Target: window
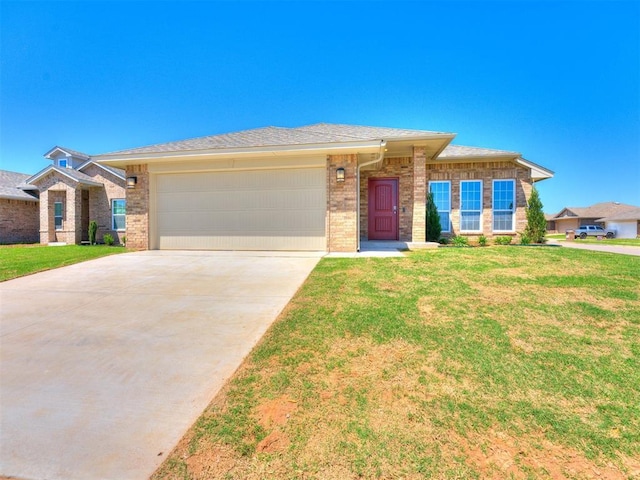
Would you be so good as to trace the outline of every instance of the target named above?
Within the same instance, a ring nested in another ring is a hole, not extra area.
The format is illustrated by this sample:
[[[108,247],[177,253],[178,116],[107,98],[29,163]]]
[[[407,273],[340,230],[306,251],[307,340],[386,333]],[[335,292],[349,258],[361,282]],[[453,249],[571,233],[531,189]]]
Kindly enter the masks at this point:
[[[65,159],[61,159],[57,161],[59,162],[58,163],[59,167],[64,168],[68,167],[67,166],[67,160]]]
[[[515,180],[493,180],[493,231],[514,231],[515,196]]]
[[[471,181],[461,181],[460,186],[460,231],[468,231],[477,232],[481,231],[482,197],[482,181],[477,180]]]
[[[55,230],[62,230],[63,224],[63,203],[61,202],[54,202],[54,222]]]
[[[118,231],[125,231],[126,205],[126,199],[113,199],[112,202],[112,229]]]
[[[451,232],[450,213],[451,204],[450,195],[450,181],[434,181],[429,184],[430,191],[439,214],[442,232]]]

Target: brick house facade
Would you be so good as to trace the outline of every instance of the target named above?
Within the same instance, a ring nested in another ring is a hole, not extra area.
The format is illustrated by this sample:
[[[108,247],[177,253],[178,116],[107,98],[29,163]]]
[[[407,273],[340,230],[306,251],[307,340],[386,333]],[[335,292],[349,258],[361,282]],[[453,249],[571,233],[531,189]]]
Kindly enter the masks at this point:
[[[96,164],[123,169],[125,177],[135,179],[131,189],[126,189],[127,209],[127,247],[139,249],[161,248],[253,250],[268,249],[352,252],[359,249],[360,241],[381,238],[417,243],[426,241],[426,197],[439,184],[441,208],[450,224],[443,235],[488,236],[517,235],[525,229],[526,205],[534,182],[552,177],[553,172],[522,158],[517,152],[449,145],[455,134],[428,131],[344,125],[318,124],[296,128],[270,127],[131,149],[92,157]],[[389,180],[390,197],[373,197],[370,188],[383,180]]]
[[[18,187],[30,176],[22,173],[0,170],[0,244],[33,243],[37,243],[39,239],[38,233],[39,223],[39,201],[37,193],[22,190]]]

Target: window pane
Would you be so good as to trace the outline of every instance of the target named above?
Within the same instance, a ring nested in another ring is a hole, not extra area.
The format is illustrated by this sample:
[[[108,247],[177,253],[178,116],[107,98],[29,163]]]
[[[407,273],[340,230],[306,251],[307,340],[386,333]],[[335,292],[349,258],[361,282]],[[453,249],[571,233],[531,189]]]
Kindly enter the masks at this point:
[[[62,216],[62,203],[60,202],[55,202],[54,205],[54,215],[57,216]]]
[[[116,230],[124,230],[125,228],[125,216],[123,215],[114,215],[113,220],[113,229]]]
[[[493,210],[513,210],[514,206],[513,204],[514,194],[514,183],[511,179],[506,181],[494,181],[493,204]]]
[[[481,182],[477,181],[463,181],[461,184],[461,210],[476,210],[476,211],[481,209]]]
[[[446,232],[450,231],[450,225],[449,212],[439,212],[440,222],[440,226],[441,224],[442,231]]]
[[[432,194],[434,202],[436,206],[439,211],[449,211],[450,207],[449,182],[443,182],[439,183],[430,183],[430,191]]]
[[[513,226],[513,216],[511,212],[494,212],[493,220],[493,230],[511,231]]]
[[[466,230],[473,230],[475,231],[480,230],[480,212],[461,212],[461,230],[465,231]]]
[[[113,214],[116,215],[122,215],[126,213],[126,201],[124,200],[113,200]]]

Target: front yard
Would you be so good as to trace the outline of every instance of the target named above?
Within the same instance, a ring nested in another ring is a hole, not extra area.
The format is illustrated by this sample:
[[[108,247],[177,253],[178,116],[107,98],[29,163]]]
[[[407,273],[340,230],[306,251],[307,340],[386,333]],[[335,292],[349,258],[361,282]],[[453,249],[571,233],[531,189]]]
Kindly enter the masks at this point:
[[[86,246],[71,245],[61,246],[31,245],[13,245],[9,246],[0,246],[0,282],[25,275],[85,261],[108,255],[127,252],[124,248],[120,247],[100,245]]]
[[[640,258],[568,249],[494,247],[470,249],[444,249],[412,253],[402,259],[323,259],[283,314],[153,477],[159,479],[234,478],[307,478],[330,479],[367,478],[519,479],[548,478],[640,478]]]

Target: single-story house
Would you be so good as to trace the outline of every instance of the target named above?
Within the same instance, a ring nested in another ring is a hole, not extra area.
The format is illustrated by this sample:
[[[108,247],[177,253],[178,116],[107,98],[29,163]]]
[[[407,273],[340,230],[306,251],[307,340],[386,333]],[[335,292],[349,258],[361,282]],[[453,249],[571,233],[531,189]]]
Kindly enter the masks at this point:
[[[618,213],[611,214],[610,216],[598,219],[598,222],[602,222],[605,224],[605,228],[616,230],[616,238],[627,238],[632,239],[639,238],[640,234],[640,207],[634,207],[634,208]]]
[[[139,249],[177,249],[357,251],[361,240],[397,240],[407,242],[425,242],[426,193],[431,192],[439,211],[444,235],[489,236],[516,235],[526,227],[525,209],[534,182],[553,177],[553,172],[524,158],[517,152],[451,145],[455,133],[321,123],[295,128],[268,127],[134,148],[91,157],[92,169],[114,168],[126,171],[126,233],[128,246]],[[80,180],[74,177],[70,185],[76,188]]]
[[[555,224],[555,232],[564,233],[568,230],[574,230],[583,225],[599,225],[604,227],[605,222],[601,219],[609,217],[634,209],[639,208],[634,206],[617,202],[601,202],[588,207],[565,207],[558,213],[547,219],[547,226],[552,220]]]
[[[39,239],[41,244],[58,243],[78,244],[89,239],[88,229],[90,221],[94,220],[98,223],[97,240],[101,240],[105,234],[111,234],[116,242],[122,243],[125,232],[125,223],[126,201],[124,171],[92,161],[89,155],[66,148],[56,146],[45,154],[45,158],[51,160],[52,164],[24,180],[20,187],[26,192],[30,191],[39,193]]]
[[[29,192],[18,188],[30,175],[11,171],[0,170],[0,244],[29,243],[37,243],[39,239],[39,201],[37,192]]]

